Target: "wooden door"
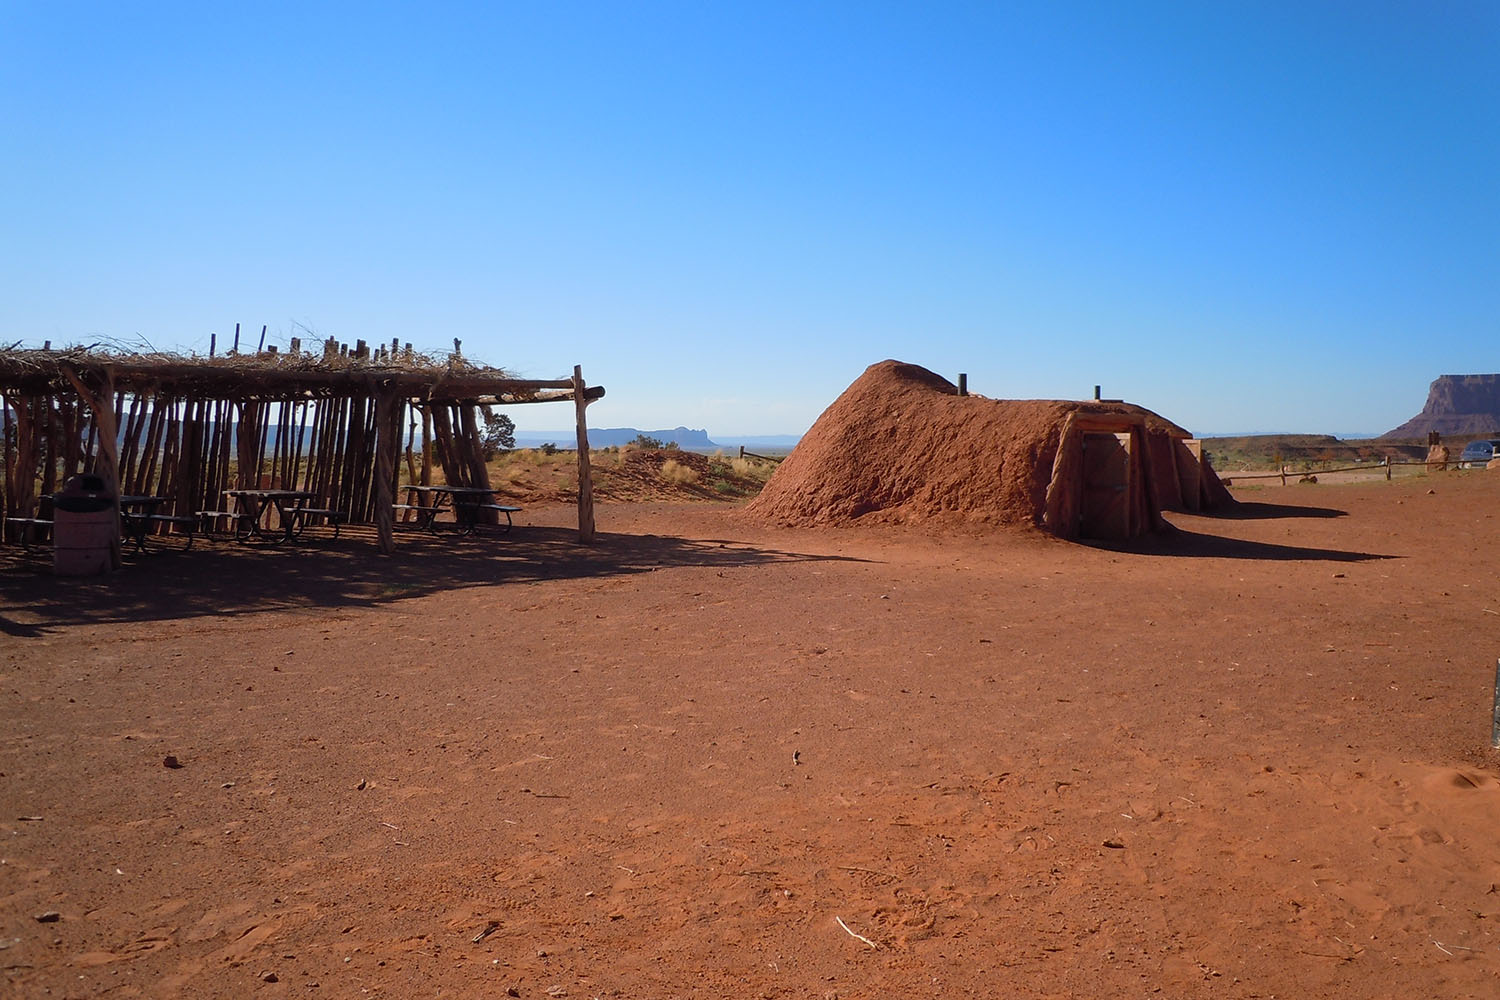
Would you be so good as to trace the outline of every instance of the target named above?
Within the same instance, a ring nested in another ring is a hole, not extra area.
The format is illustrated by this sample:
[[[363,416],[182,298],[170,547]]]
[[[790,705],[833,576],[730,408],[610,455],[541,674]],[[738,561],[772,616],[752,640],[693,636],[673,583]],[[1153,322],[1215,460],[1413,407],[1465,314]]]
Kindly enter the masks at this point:
[[[1176,467],[1183,504],[1187,511],[1196,512],[1201,509],[1201,464],[1202,448],[1201,441],[1196,439],[1174,441]]]
[[[1122,540],[1130,537],[1131,517],[1131,435],[1127,433],[1086,433],[1082,435],[1083,463],[1080,533],[1082,537],[1106,540]]]

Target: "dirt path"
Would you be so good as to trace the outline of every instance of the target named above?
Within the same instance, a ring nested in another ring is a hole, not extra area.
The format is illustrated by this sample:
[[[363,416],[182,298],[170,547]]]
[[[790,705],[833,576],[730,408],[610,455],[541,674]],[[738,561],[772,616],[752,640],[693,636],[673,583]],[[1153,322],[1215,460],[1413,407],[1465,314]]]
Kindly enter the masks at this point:
[[[1182,531],[1134,552],[1067,544],[1034,534],[773,531],[716,506],[602,506],[598,549],[573,546],[565,507],[526,515],[509,540],[403,540],[400,555],[383,561],[363,535],[290,551],[219,546],[136,561],[108,584],[55,581],[13,561],[0,567],[0,978],[14,996],[380,996],[662,997],[1093,996],[1493,996],[1500,985],[1500,756],[1487,750],[1500,595],[1492,554],[1500,475],[1273,493],[1229,518],[1173,517]]]

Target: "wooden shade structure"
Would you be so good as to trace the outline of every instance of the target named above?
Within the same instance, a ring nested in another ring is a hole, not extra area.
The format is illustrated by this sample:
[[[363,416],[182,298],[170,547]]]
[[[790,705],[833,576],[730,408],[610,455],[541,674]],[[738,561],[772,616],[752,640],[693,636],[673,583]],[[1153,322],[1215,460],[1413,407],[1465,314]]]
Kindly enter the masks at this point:
[[[574,402],[579,432],[579,540],[592,543],[594,532],[585,414],[586,404],[605,395],[602,386],[586,386],[578,366],[570,379],[528,380],[465,360],[458,352],[438,359],[395,343],[372,350],[361,341],[351,348],[329,339],[318,353],[303,352],[295,338],[289,350],[203,357],[99,351],[86,348],[0,351],[0,416],[4,420],[3,516],[33,517],[40,494],[50,494],[72,475],[87,471],[102,476],[114,494],[167,496],[180,516],[218,508],[223,490],[255,488],[267,481],[281,488],[308,490],[353,523],[375,524],[382,553],[394,551],[393,510],[404,440],[409,481],[429,484],[436,464],[449,485],[490,487],[483,455],[481,407],[547,402]],[[417,426],[423,427],[420,466],[414,451]]]

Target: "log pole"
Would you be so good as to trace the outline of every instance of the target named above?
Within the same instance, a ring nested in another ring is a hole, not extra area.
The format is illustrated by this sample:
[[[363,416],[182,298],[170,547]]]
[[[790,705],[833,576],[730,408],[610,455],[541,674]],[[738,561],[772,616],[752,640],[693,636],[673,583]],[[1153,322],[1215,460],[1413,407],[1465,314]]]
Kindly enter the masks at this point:
[[[106,367],[100,392],[96,397],[71,367],[63,364],[61,370],[82,399],[93,411],[100,428],[99,445],[99,460],[95,466],[95,473],[101,477],[112,499],[115,529],[110,546],[110,562],[112,571],[122,567],[122,548],[119,530],[119,475],[118,424],[116,419],[114,382],[112,374]]]
[[[393,386],[382,386],[376,400],[376,456],[374,512],[378,535],[378,545],[381,555],[394,554],[394,482],[396,459],[400,441],[399,415],[396,406],[396,393]]]
[[[583,544],[593,544],[595,540],[595,526],[588,439],[587,435],[585,382],[581,373],[581,366],[575,365],[572,381],[576,413],[578,469],[578,501],[579,541]]]

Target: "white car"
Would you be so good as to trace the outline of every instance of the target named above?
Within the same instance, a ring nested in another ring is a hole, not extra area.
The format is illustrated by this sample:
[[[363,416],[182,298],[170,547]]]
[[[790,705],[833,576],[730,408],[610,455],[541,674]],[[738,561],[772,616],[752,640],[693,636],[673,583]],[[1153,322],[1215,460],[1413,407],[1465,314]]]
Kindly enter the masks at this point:
[[[1491,460],[1500,456],[1500,439],[1483,439],[1470,442],[1464,448],[1459,459],[1459,467],[1483,467]]]

